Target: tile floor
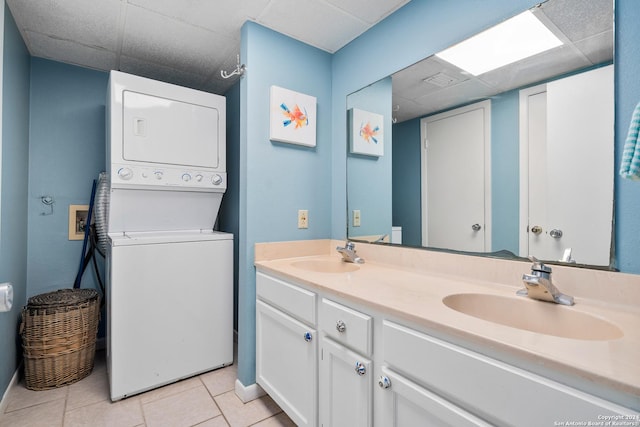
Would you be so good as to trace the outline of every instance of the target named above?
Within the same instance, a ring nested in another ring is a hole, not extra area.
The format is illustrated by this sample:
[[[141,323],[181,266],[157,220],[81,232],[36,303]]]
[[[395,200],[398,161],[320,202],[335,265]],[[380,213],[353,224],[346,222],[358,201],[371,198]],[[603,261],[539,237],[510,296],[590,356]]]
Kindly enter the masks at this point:
[[[0,416],[0,427],[70,427],[75,426],[154,427],[159,426],[176,427],[199,426],[203,427],[242,426],[267,427],[296,426],[268,395],[245,404],[235,396],[236,364],[113,403],[108,398],[108,382],[104,352],[99,350],[96,354],[94,370],[89,376],[71,385],[46,391],[34,391],[26,389],[23,382],[12,388],[6,397],[5,411]]]

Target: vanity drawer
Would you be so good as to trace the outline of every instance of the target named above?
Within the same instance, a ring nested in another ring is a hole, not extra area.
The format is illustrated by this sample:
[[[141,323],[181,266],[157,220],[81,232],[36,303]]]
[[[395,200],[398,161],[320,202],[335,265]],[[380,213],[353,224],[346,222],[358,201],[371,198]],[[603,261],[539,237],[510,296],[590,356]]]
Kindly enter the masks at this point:
[[[316,322],[316,294],[312,292],[295,285],[257,271],[256,278],[256,294],[258,298],[274,306],[296,318],[314,326]]]
[[[323,297],[320,310],[320,327],[325,333],[336,341],[361,353],[368,356],[372,353],[372,317]]]
[[[556,422],[570,420],[599,421],[603,415],[630,414],[630,410],[535,374],[454,345],[392,322],[385,320],[383,324],[383,355],[385,364],[424,385],[428,389],[494,425],[508,425],[529,426],[552,425]]]

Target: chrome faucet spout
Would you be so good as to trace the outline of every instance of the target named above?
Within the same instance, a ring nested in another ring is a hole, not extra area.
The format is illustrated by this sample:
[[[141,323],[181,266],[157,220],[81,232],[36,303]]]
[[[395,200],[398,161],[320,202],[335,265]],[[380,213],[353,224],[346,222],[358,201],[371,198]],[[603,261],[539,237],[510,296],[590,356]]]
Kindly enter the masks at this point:
[[[346,242],[345,246],[343,247],[338,246],[336,249],[342,256],[344,262],[348,262],[352,263],[363,264],[365,260],[356,255],[355,244],[352,242]]]
[[[574,301],[573,297],[562,293],[556,288],[552,282],[551,275],[552,269],[533,257],[529,257],[533,263],[531,270],[531,274],[523,274],[522,278],[525,288],[518,291],[517,294],[539,300],[552,302],[564,305],[573,305]]]

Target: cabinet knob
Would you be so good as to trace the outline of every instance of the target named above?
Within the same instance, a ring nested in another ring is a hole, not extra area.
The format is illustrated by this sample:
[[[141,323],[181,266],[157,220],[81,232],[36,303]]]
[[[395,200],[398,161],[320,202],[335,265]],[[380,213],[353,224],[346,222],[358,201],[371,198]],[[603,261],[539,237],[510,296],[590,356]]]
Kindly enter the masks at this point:
[[[311,342],[312,340],[312,334],[309,332],[305,332],[304,336],[304,340],[307,342]]]
[[[356,362],[355,367],[355,371],[358,375],[363,376],[365,375],[366,371],[366,367],[360,362]]]
[[[346,325],[344,321],[340,320],[338,320],[336,324],[336,330],[341,333],[343,333],[346,329]]]
[[[378,385],[383,389],[387,389],[391,387],[391,383],[390,379],[386,376],[380,376],[378,380]]]

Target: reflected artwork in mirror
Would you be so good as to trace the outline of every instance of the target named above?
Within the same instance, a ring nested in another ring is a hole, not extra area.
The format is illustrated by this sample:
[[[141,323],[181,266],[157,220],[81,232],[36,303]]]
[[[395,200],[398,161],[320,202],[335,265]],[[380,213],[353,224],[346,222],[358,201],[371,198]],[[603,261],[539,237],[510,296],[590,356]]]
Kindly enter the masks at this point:
[[[348,239],[513,258],[533,256],[550,261],[608,268],[611,264],[613,201],[614,94],[613,59],[613,0],[549,0],[528,11],[563,43],[543,52],[477,75],[451,64],[436,54],[347,96],[347,110],[356,108],[382,115],[384,122],[384,154],[379,158],[347,152]]]

